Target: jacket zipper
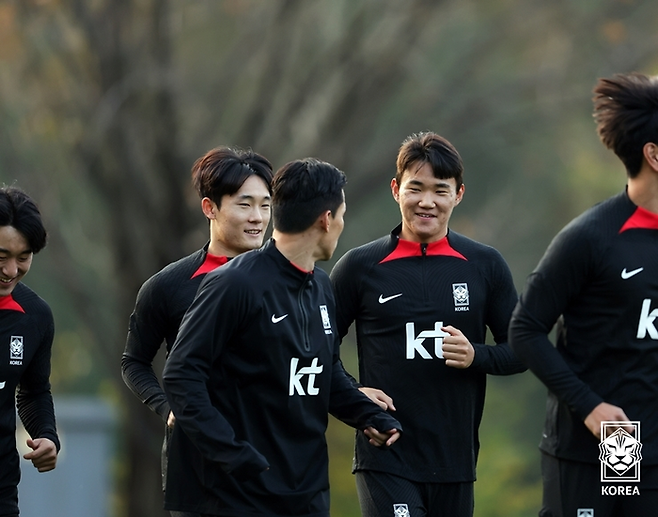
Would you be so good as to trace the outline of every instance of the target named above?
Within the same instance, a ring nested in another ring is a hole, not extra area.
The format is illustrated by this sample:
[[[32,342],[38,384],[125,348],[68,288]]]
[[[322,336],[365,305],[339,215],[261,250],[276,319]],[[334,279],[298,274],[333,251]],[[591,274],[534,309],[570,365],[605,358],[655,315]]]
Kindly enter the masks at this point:
[[[307,311],[304,302],[303,298],[305,290],[310,287],[310,280],[307,275],[304,281],[298,294],[298,303],[300,310],[302,323],[302,327],[304,339],[304,348],[307,352],[311,350],[308,324],[309,319]]]
[[[428,244],[426,243],[420,243],[420,247],[422,256],[421,265],[421,281],[423,296],[424,301],[428,302],[429,300],[427,289],[427,282],[425,282],[426,274],[425,270],[426,264],[425,266],[426,261]]]

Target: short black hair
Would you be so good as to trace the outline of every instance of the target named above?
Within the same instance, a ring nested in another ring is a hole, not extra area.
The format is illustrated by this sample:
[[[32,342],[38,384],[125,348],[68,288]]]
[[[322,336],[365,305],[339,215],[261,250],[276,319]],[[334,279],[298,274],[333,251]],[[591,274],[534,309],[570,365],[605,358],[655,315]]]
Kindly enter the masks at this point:
[[[629,74],[616,74],[609,78],[600,78],[593,91],[594,117],[597,124],[597,132],[603,144],[617,155],[623,163],[630,178],[637,177],[642,166],[644,145],[649,142],[658,144],[658,76],[648,76],[634,72]]]
[[[202,200],[206,196],[221,208],[221,200],[224,195],[234,195],[251,175],[256,175],[263,180],[272,194],[271,186],[273,173],[271,164],[265,157],[252,151],[231,147],[220,146],[211,150],[195,161],[191,170],[193,186]]]
[[[313,158],[306,158],[299,160],[291,161],[280,168],[275,174],[272,185],[273,194],[272,203],[273,226],[277,230],[284,233],[300,233],[310,228],[319,216],[328,209],[335,216],[336,211],[344,201],[343,187],[346,183],[345,174],[337,168],[329,163]]]
[[[461,157],[454,146],[446,139],[433,132],[421,132],[410,135],[402,142],[397,158],[396,183],[400,185],[405,171],[415,164],[420,165],[427,162],[431,166],[434,176],[438,179],[444,179],[455,178],[457,190],[461,188],[463,181],[463,163]]]
[[[6,187],[0,187],[0,226],[10,226],[14,228],[24,236],[28,243],[31,252],[36,254],[46,246],[47,240],[47,233],[42,221],[41,213],[33,200],[23,191],[16,187]]]

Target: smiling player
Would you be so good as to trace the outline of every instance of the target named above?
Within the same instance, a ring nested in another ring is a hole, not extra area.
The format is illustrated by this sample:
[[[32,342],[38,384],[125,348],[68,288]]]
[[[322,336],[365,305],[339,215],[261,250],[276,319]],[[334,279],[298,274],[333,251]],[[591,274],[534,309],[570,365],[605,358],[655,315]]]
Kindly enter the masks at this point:
[[[193,184],[201,199],[201,208],[209,223],[209,242],[200,250],[169,265],[146,281],[138,293],[135,308],[130,318],[129,331],[121,365],[124,381],[137,397],[166,422],[167,437],[176,423],[165,394],[155,374],[152,363],[163,342],[168,355],[174,342],[182,319],[205,275],[239,254],[261,247],[270,218],[272,167],[268,160],[254,151],[220,147],[208,152],[194,163],[192,170]],[[171,511],[173,517],[197,517],[195,513]],[[167,439],[163,451],[163,477],[166,473]]]
[[[342,338],[355,321],[361,384],[382,390],[395,401],[396,416],[405,428],[406,437],[388,454],[378,454],[361,434],[357,436],[354,468],[362,512],[365,517],[396,515],[470,517],[473,512],[473,486],[478,449],[478,429],[484,405],[486,374],[508,374],[524,371],[506,343],[508,322],[517,298],[510,271],[498,251],[449,230],[448,225],[453,209],[463,200],[462,159],[450,142],[433,133],[421,133],[405,139],[398,153],[396,177],[391,181],[391,190],[401,212],[402,222],[390,235],[350,251],[334,266],[331,276],[336,292],[338,332]],[[487,326],[491,331],[497,346],[484,345]]]
[[[342,421],[367,432],[374,449],[385,455],[400,436],[400,423],[356,389],[342,368],[339,357],[339,341],[335,328],[334,296],[329,278],[315,262],[331,258],[343,228],[345,175],[331,164],[311,158],[288,163],[279,169],[273,179],[273,237],[259,250],[246,253],[206,276],[182,323],[164,371],[164,386],[178,421],[171,437],[170,461],[173,468],[167,475],[166,508],[183,508],[207,516],[270,516],[329,517],[328,455],[325,435],[329,412]]]
[[[51,351],[54,334],[54,323],[52,313],[48,305],[21,281],[30,269],[34,255],[46,245],[47,235],[38,208],[30,197],[16,187],[0,187],[0,515],[10,517],[19,516],[17,485],[20,479],[19,457],[16,447],[16,409],[31,438],[26,443],[33,450],[24,456],[42,473],[55,469],[60,443],[57,435],[53,404],[50,388]]]

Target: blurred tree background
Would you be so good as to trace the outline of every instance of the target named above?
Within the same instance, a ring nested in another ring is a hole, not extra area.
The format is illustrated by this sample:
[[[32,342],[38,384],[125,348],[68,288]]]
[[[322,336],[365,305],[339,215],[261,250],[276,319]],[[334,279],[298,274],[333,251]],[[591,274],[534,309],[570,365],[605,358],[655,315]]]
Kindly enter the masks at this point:
[[[164,515],[159,484],[159,453],[164,425],[132,396],[120,378],[119,363],[135,295],[142,282],[164,265],[200,247],[207,237],[207,226],[189,182],[189,169],[196,158],[219,143],[251,148],[267,156],[276,168],[295,157],[316,156],[333,163],[348,174],[346,228],[335,256],[390,231],[400,218],[388,188],[400,142],[414,131],[433,130],[449,138],[465,159],[466,196],[453,216],[451,228],[500,249],[510,264],[519,290],[553,235],[577,213],[624,187],[622,164],[598,142],[591,116],[591,90],[597,78],[619,72],[658,73],[658,2],[649,0],[281,0],[0,0],[0,182],[21,186],[38,200],[50,232],[50,244],[37,258],[26,281],[53,305],[57,327],[52,380],[55,394],[77,393],[100,394],[120,408],[119,452],[112,466],[117,486],[112,516],[147,517]],[[515,377],[490,379],[476,489],[476,517],[535,515],[540,503],[538,443],[543,419],[544,390],[529,372]],[[350,468],[353,430],[333,421],[329,429],[333,516],[359,516]],[[356,373],[353,343],[343,345],[347,367]]]

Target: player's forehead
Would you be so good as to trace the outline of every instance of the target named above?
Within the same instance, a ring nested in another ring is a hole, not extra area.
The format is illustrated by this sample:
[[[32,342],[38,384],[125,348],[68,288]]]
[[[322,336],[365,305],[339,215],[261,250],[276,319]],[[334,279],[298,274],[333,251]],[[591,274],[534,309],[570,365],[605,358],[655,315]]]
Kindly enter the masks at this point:
[[[401,178],[402,185],[431,187],[436,188],[450,188],[454,190],[456,189],[457,185],[456,179],[452,177],[446,178],[441,178],[436,176],[431,164],[426,162],[420,163],[415,162],[403,171]]]
[[[0,226],[0,253],[15,255],[28,254],[32,252],[27,238],[16,228],[10,225]]]
[[[249,198],[253,199],[260,198],[271,198],[269,189],[265,181],[260,177],[254,174],[252,174],[246,179],[237,191],[230,197],[239,198]]]

